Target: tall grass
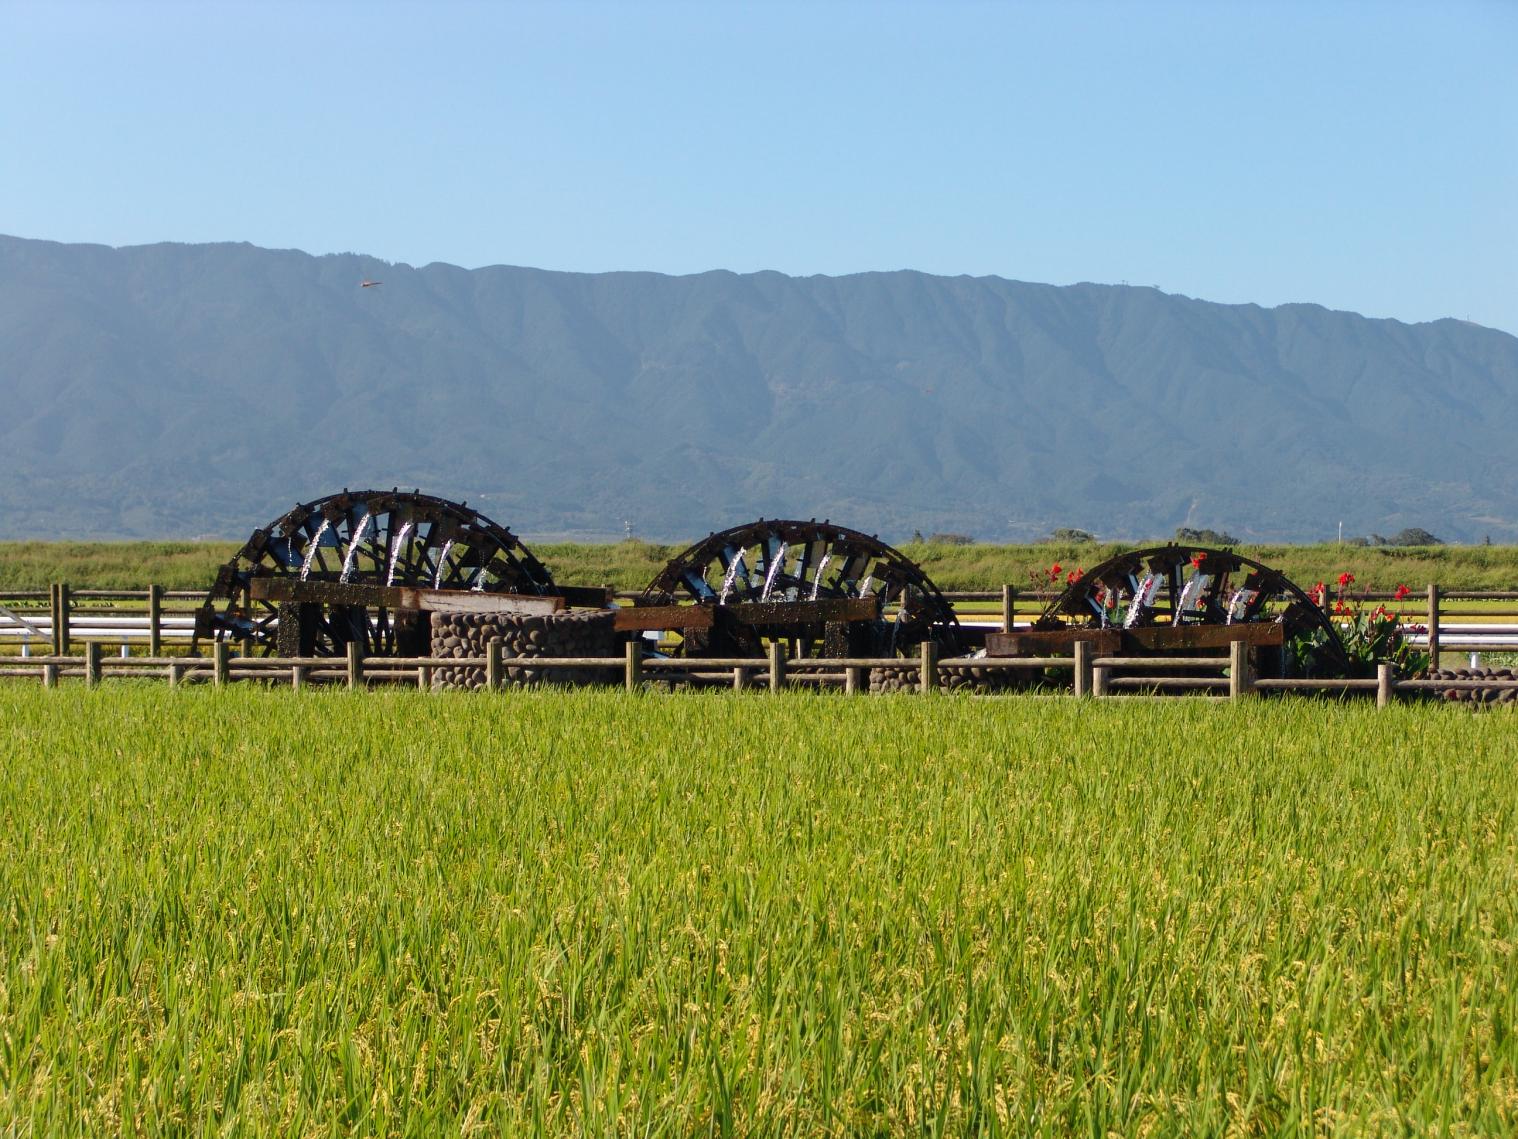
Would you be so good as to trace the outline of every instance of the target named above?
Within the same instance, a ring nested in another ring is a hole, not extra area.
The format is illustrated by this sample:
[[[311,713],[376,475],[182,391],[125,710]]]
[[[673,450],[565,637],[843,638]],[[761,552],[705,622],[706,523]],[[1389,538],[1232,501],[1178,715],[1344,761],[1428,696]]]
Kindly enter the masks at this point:
[[[1384,711],[1320,703],[1206,704],[716,695],[675,699],[591,693],[487,697],[189,690],[121,685],[93,691],[0,688],[0,1132],[769,1134],[1080,1134],[1509,1133],[1518,1125],[1518,782],[1512,778],[1513,719],[1422,707]]]
[[[50,582],[65,580],[77,588],[136,589],[155,582],[172,589],[204,589],[214,581],[217,567],[237,552],[237,542],[140,542],[98,543],[0,542],[0,590],[45,589]],[[1418,589],[1432,581],[1451,589],[1494,590],[1518,589],[1518,547],[1422,547],[1240,546],[1240,552],[1279,569],[1305,588],[1320,580],[1332,582],[1342,571],[1355,574],[1357,588],[1388,591],[1403,583]],[[921,543],[902,546],[903,552],[923,566],[939,588],[954,591],[998,590],[1006,582],[1025,589],[1055,561],[1067,568],[1089,567],[1130,547],[1114,545],[946,545]],[[528,543],[561,584],[610,585],[623,590],[643,589],[682,547],[634,540],[608,544]]]

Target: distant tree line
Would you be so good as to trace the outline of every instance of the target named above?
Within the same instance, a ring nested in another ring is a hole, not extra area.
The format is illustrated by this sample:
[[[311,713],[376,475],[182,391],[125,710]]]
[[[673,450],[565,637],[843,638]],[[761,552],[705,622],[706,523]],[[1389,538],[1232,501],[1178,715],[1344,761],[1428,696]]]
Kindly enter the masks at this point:
[[[1425,529],[1414,527],[1404,529],[1389,537],[1373,533],[1365,536],[1355,536],[1345,540],[1346,544],[1359,547],[1384,546],[1423,546],[1444,545],[1443,541]]]

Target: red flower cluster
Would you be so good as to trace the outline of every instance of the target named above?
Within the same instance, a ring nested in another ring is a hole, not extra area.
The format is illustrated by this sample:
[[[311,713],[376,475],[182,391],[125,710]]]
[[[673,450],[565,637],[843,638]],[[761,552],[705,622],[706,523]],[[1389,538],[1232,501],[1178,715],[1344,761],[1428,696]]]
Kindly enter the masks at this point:
[[[1341,588],[1346,587],[1355,581],[1354,575],[1348,572],[1342,572],[1338,578],[1338,583]]]
[[[1324,582],[1320,580],[1307,591],[1308,595],[1316,604],[1321,605],[1325,602],[1327,594],[1327,588]]]
[[[1410,595],[1411,591],[1407,585],[1399,583],[1395,590],[1394,597],[1394,602],[1400,602],[1404,600]]]
[[[1206,557],[1205,553],[1199,551],[1193,553],[1190,559],[1190,562],[1194,569],[1200,569]]]
[[[1068,572],[1065,579],[1067,584],[1075,584],[1084,578],[1084,572],[1081,567],[1078,567]]]

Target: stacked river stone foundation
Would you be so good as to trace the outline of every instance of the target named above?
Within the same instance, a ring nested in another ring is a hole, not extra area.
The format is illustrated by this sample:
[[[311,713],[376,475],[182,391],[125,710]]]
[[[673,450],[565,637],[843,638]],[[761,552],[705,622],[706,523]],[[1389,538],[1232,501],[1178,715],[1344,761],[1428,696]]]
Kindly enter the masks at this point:
[[[611,610],[580,610],[541,615],[492,614],[448,612],[432,614],[431,655],[438,658],[483,658],[490,640],[500,640],[506,666],[502,672],[505,686],[518,688],[545,683],[577,685],[618,682],[621,676],[609,669],[541,669],[522,663],[536,657],[620,657],[620,648],[613,625],[614,615]],[[485,686],[485,669],[478,666],[437,667],[433,676],[433,689],[476,689]]]
[[[1449,688],[1442,693],[1445,700],[1479,705],[1488,704],[1510,704],[1518,702],[1518,690],[1511,688]],[[1469,668],[1439,669],[1429,669],[1428,678],[1434,680],[1447,680],[1476,681],[1488,679],[1492,680],[1511,681],[1518,677],[1518,670],[1511,669]]]
[[[1006,691],[1019,683],[1021,672],[972,666],[967,668],[940,668],[938,672],[938,685],[946,691],[982,694]],[[921,670],[918,664],[905,664],[881,666],[869,669],[869,691],[876,694],[920,691]]]

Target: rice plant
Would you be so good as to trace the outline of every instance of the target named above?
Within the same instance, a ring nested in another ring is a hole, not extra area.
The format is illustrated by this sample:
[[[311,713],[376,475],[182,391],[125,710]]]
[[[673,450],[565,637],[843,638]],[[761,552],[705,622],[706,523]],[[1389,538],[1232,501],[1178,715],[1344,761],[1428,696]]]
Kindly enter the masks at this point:
[[[124,683],[95,690],[0,686],[0,1134],[663,1134],[1510,1134],[1518,1124],[1518,780],[1513,779],[1514,718],[1427,706],[1385,710],[1323,702],[1106,701],[579,693],[485,696],[162,688]]]

